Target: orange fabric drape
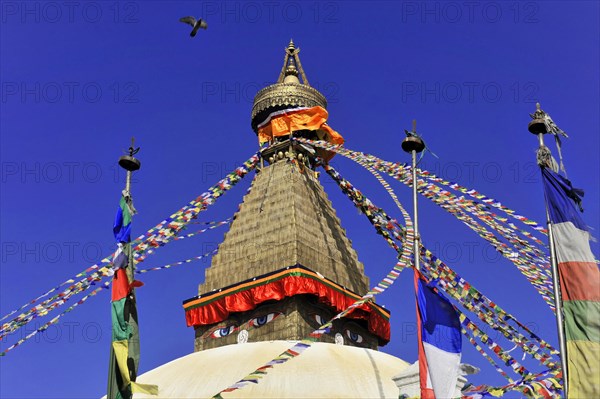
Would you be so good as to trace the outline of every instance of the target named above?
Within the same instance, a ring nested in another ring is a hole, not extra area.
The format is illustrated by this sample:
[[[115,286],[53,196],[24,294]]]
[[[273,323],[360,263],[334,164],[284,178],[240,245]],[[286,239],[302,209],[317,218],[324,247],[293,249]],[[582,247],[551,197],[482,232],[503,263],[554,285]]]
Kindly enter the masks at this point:
[[[327,110],[317,105],[316,107],[286,112],[271,118],[272,119],[258,130],[258,136],[260,144],[273,140],[275,137],[288,136],[291,132],[301,130],[308,130],[321,131],[324,135],[323,139],[333,144],[343,144],[344,140],[341,135],[326,124],[328,116]]]

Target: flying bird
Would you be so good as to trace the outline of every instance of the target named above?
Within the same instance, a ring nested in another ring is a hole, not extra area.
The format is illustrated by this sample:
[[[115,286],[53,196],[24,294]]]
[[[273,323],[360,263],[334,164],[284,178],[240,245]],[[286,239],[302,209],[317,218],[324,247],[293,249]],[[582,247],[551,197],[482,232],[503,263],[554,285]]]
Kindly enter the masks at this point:
[[[179,21],[187,24],[193,27],[193,28],[190,34],[191,37],[195,37],[199,29],[203,29],[206,30],[207,28],[207,22],[201,19],[196,20],[193,16],[187,16],[185,17],[181,17]]]

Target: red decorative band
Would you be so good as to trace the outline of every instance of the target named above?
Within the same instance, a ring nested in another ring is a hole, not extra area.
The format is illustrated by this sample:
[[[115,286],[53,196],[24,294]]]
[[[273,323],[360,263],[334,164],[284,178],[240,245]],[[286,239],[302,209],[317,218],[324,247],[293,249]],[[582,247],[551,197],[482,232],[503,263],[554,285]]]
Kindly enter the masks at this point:
[[[184,306],[187,326],[209,325],[220,322],[228,318],[230,313],[250,311],[267,300],[281,300],[287,297],[304,294],[316,295],[319,302],[333,308],[338,312],[342,311],[362,297],[356,294],[302,266],[289,267],[206,294],[184,301]],[[388,343],[390,339],[389,311],[373,303],[365,303],[351,312],[345,317],[353,319],[362,319],[367,321],[369,331],[378,337],[380,346]]]

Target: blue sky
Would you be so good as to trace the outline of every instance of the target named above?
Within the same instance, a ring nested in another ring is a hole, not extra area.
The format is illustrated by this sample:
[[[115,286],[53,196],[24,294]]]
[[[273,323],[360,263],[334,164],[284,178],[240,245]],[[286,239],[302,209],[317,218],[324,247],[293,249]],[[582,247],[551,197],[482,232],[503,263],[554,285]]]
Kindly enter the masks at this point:
[[[251,100],[258,89],[276,80],[290,37],[301,49],[300,57],[310,82],[329,99],[329,124],[346,138],[346,146],[394,161],[409,161],[399,145],[412,118],[439,160],[427,155],[422,167],[497,199],[518,212],[540,222],[544,220],[543,190],[535,160],[536,138],[526,131],[536,100],[571,137],[562,142],[566,169],[575,186],[586,190],[584,219],[598,234],[599,216],[599,3],[594,1],[466,2],[336,2],[189,2],[25,2],[5,1],[0,4],[0,96],[1,223],[0,312],[2,316],[88,267],[114,250],[111,226],[125,176],[115,164],[133,134],[141,148],[142,170],[135,175],[133,191],[138,214],[133,222],[136,237],[172,213],[248,158],[258,147],[250,125]],[[0,396],[4,398],[97,398],[105,393],[110,337],[110,297],[105,291],[60,320],[59,324],[0,358]],[[473,232],[437,206],[421,197],[421,229],[424,243],[478,288],[548,341],[557,344],[553,315],[524,277]],[[209,262],[199,262],[144,275],[138,299],[142,352],[140,373],[193,351],[193,331],[185,326],[181,301],[195,295]],[[322,181],[373,284],[384,276],[394,263],[394,253],[323,173]],[[417,354],[411,274],[407,272],[377,301],[392,310],[392,340],[383,350],[413,363]],[[159,266],[213,250],[223,237],[224,227],[193,239],[172,243],[147,260],[143,267]],[[392,201],[371,175],[340,156],[332,164],[379,205],[396,215]],[[202,221],[223,220],[233,214],[251,180],[247,178],[200,217]],[[473,383],[503,384],[503,378],[465,342],[463,360],[481,368]],[[206,18],[210,27],[191,40],[188,27],[177,20],[186,14]],[[410,207],[410,188],[393,184],[402,203]],[[29,326],[0,344],[1,350],[34,329]],[[598,242],[591,247],[598,258]]]

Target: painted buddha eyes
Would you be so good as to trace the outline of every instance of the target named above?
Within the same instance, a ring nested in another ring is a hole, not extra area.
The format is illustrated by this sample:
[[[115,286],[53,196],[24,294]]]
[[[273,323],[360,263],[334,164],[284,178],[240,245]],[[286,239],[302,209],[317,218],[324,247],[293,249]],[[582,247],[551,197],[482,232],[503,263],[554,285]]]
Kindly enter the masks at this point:
[[[236,326],[231,325],[226,327],[220,328],[212,332],[210,335],[213,338],[221,338],[229,335],[237,330]]]
[[[353,331],[349,329],[345,329],[345,334],[350,341],[355,343],[359,343],[359,344],[364,342],[364,337],[360,334]],[[324,317],[318,314],[314,313],[309,316],[320,326],[324,325],[327,321]],[[336,333],[335,339],[337,344],[343,344],[344,339],[342,334]]]
[[[361,335],[350,330],[346,330],[346,334],[350,340],[356,343],[362,343],[364,339],[363,338]]]
[[[274,312],[251,319],[248,323],[248,326],[255,328],[258,328],[263,326],[270,322],[282,313]],[[242,326],[229,325],[225,327],[219,328],[209,333],[209,338],[222,338],[227,336],[239,330]]]
[[[250,326],[256,328],[262,327],[264,325],[270,322],[275,318],[281,314],[281,313],[274,312],[259,317],[253,318],[249,323]]]

